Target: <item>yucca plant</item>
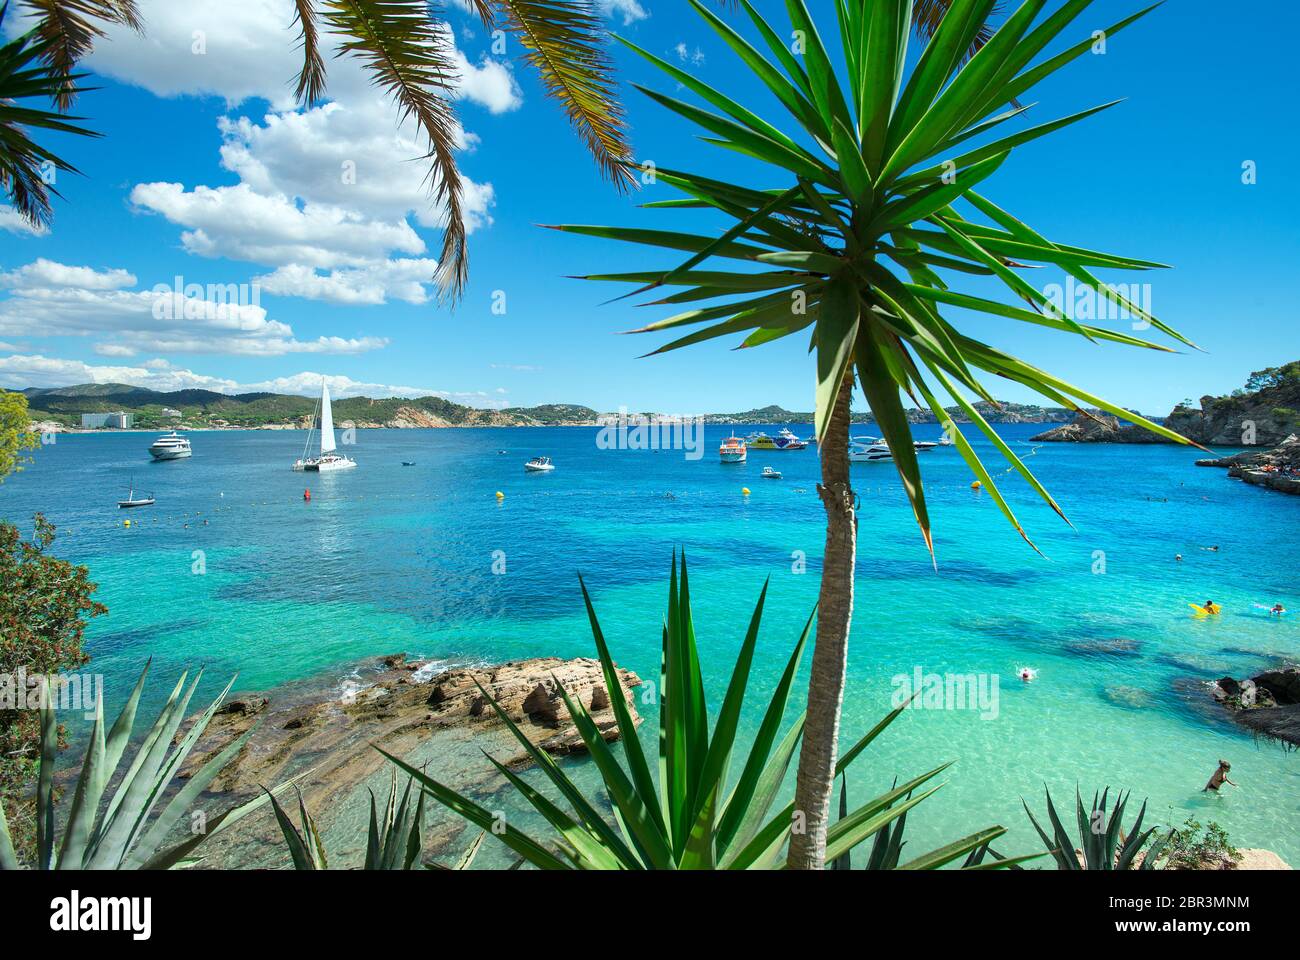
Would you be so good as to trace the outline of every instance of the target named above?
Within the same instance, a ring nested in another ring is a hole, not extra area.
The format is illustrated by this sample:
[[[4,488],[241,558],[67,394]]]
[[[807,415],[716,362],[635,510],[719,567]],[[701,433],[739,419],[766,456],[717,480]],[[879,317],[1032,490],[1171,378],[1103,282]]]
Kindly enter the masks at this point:
[[[1077,854],[1073,840],[1058,816],[1049,791],[1045,789],[1048,817],[1053,833],[1049,838],[1022,798],[1022,803],[1031,822],[1061,870],[1154,870],[1170,837],[1159,838],[1147,849],[1141,862],[1137,864],[1136,859],[1158,828],[1150,828],[1144,834],[1141,829],[1146,807],[1144,801],[1135,821],[1126,835],[1123,825],[1124,810],[1129,797],[1129,793],[1119,792],[1113,809],[1107,819],[1106,810],[1109,787],[1098,796],[1095,792],[1089,813],[1085,811],[1079,792],[1076,787],[1076,814],[1079,845]]]
[[[513,789],[556,831],[551,843],[532,837],[459,792],[397,758],[385,753],[439,802],[492,835],[533,866],[545,869],[744,869],[776,866],[797,818],[794,803],[774,806],[805,725],[802,714],[782,733],[785,712],[812,622],[810,618],[789,658],[737,776],[731,777],[732,759],[768,587],[761,592],[712,730],[695,640],[687,565],[683,554],[680,572],[674,555],[669,589],[667,617],[662,630],[657,776],[639,741],[623,688],[585,584],[580,584],[607,691],[620,732],[622,758],[603,738],[585,706],[555,683],[599,774],[613,810],[612,822],[601,810],[601,800],[586,796],[551,756],[534,745],[485,689],[483,696],[567,806],[567,811],[498,760],[487,758]],[[920,789],[950,766],[947,762],[850,811],[830,832],[829,848],[836,857],[856,846],[933,794],[942,784]],[[1004,827],[988,828],[903,865],[907,868],[934,868],[953,861],[1004,833]],[[837,770],[844,771],[906,706],[892,711],[837,761]]]
[[[392,778],[388,797],[382,818],[377,814],[375,794],[370,792],[370,813],[366,853],[363,863],[363,870],[374,871],[415,869],[423,847],[423,817],[425,797],[423,790],[418,791],[415,803],[411,803],[412,780],[408,779],[399,801],[396,768],[391,768]],[[295,871],[329,870],[328,855],[316,822],[307,809],[300,792],[298,796],[301,831],[295,825],[270,791],[266,791],[290,853]],[[438,870],[466,870],[471,866],[481,846],[483,836],[481,832],[452,868],[431,862],[425,864],[426,868]]]
[[[165,705],[135,752],[106,805],[103,801],[127,750],[148,671],[147,664],[112,728],[105,733],[102,698],[97,698],[90,740],[69,809],[61,841],[55,842],[54,772],[59,751],[55,699],[48,678],[44,682],[41,715],[41,757],[36,798],[37,838],[37,869],[164,869],[192,864],[199,845],[260,807],[267,800],[263,797],[215,816],[185,840],[168,845],[168,838],[182,817],[191,814],[200,795],[245,744],[252,729],[213,756],[156,814],[156,807],[234,683],[233,678],[173,747],[173,742],[202,676],[201,670],[186,687],[188,673],[182,674]],[[0,869],[11,870],[20,868],[3,812],[0,808]]]
[[[895,821],[886,824],[875,834],[865,867],[869,871],[892,870],[900,869],[902,851],[907,842],[905,838],[907,815],[905,810]],[[967,870],[1004,869],[1022,869],[1018,864],[1047,855],[1042,853],[1010,858],[1001,855],[991,848],[992,835],[967,853],[960,869]],[[831,870],[853,870],[852,852],[847,851],[827,864]],[[844,777],[840,776],[839,816],[841,820],[848,816],[847,785]],[[909,795],[899,798],[904,802],[910,799]]]
[[[789,116],[772,120],[627,40],[621,41],[703,102],[704,107],[641,86],[649,98],[703,130],[705,142],[765,164],[761,179],[741,184],[657,164],[656,178],[685,196],[646,205],[663,211],[712,210],[728,224],[714,233],[568,224],[555,229],[690,255],[673,265],[583,278],[636,285],[630,296],[654,292],[653,304],[681,305],[684,310],[634,332],[674,330],[708,324],[653,351],[657,354],[736,333],[748,349],[803,333],[816,357],[816,423],[827,525],[818,619],[796,800],[810,827],[790,843],[790,866],[815,869],[824,865],[852,604],[857,530],[847,451],[851,402],[856,379],[883,433],[927,547],[933,555],[930,520],[902,393],[933,411],[990,497],[1018,532],[1030,541],[997,484],[941,402],[946,395],[1049,506],[1064,518],[1060,507],[971,401],[998,402],[980,378],[983,373],[1021,384],[1066,408],[1099,407],[1178,443],[1185,439],[962,331],[949,316],[954,308],[1101,341],[1169,352],[1168,348],[1127,333],[1079,323],[1020,275],[1026,264],[1048,264],[1067,272],[1099,299],[1184,343],[1188,341],[1092,272],[1103,267],[1142,271],[1162,264],[1056,243],[974,190],[993,176],[1012,151],[1099,112],[1112,103],[1027,128],[1014,129],[1028,107],[1017,104],[1035,85],[1094,47],[1092,24],[1086,37],[1031,65],[1092,2],[1067,0],[1039,22],[1049,0],[1026,0],[993,30],[994,0],[924,3],[933,34],[917,57],[908,53],[913,0],[835,0],[834,51],[803,0],[785,0],[790,25],[778,28],[741,0],[757,35],[756,45],[697,0],[691,6]],[[1010,303],[952,290],[948,281],[970,274],[1000,280]],[[1149,8],[1107,27],[1109,39],[1149,12]]]

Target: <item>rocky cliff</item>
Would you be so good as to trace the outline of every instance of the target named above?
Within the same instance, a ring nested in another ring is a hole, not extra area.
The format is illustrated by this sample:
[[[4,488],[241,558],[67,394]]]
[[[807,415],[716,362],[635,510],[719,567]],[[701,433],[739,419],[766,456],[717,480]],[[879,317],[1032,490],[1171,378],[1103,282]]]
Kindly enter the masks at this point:
[[[1164,425],[1202,446],[1273,447],[1300,430],[1300,360],[1253,373],[1242,390],[1221,397],[1203,396],[1198,410],[1187,403],[1179,404],[1164,420]],[[1122,423],[1118,418],[1094,412],[1077,414],[1071,423],[1035,436],[1032,440],[1047,442],[1140,443],[1171,443],[1132,424]]]

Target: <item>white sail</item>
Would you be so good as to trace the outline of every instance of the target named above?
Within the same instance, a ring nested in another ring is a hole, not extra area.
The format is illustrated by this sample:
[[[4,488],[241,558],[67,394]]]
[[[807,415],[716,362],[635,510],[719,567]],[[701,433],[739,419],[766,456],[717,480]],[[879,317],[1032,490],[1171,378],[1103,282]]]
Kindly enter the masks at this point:
[[[336,447],[333,423],[331,402],[327,383],[323,381],[320,420],[320,452],[322,456],[335,451]]]

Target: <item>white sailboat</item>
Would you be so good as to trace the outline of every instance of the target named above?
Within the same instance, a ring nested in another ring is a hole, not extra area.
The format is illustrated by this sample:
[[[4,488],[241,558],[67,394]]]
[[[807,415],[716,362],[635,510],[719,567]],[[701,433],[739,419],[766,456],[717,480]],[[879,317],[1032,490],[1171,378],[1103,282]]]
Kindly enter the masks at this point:
[[[295,462],[292,468],[296,471],[325,472],[355,468],[357,465],[355,461],[337,453],[332,414],[332,407],[327,382],[322,380],[322,394],[318,409],[320,426],[318,456],[308,457],[311,448],[316,419],[313,415],[313,426],[309,431],[302,458]]]

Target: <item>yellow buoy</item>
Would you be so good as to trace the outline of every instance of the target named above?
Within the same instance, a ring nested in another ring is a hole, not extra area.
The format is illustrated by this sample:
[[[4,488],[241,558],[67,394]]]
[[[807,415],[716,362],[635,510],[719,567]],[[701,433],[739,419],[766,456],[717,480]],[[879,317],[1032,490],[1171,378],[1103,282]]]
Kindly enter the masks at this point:
[[[128,519],[123,521],[123,526],[127,528],[129,528],[132,522]]]
[[[971,489],[978,490],[982,488],[982,483],[978,480],[972,482]]]
[[[498,491],[495,495],[496,499],[502,500],[506,497],[503,492]]]
[[[750,495],[751,492],[749,488],[745,487],[743,488],[742,489],[742,494],[746,496]]]

